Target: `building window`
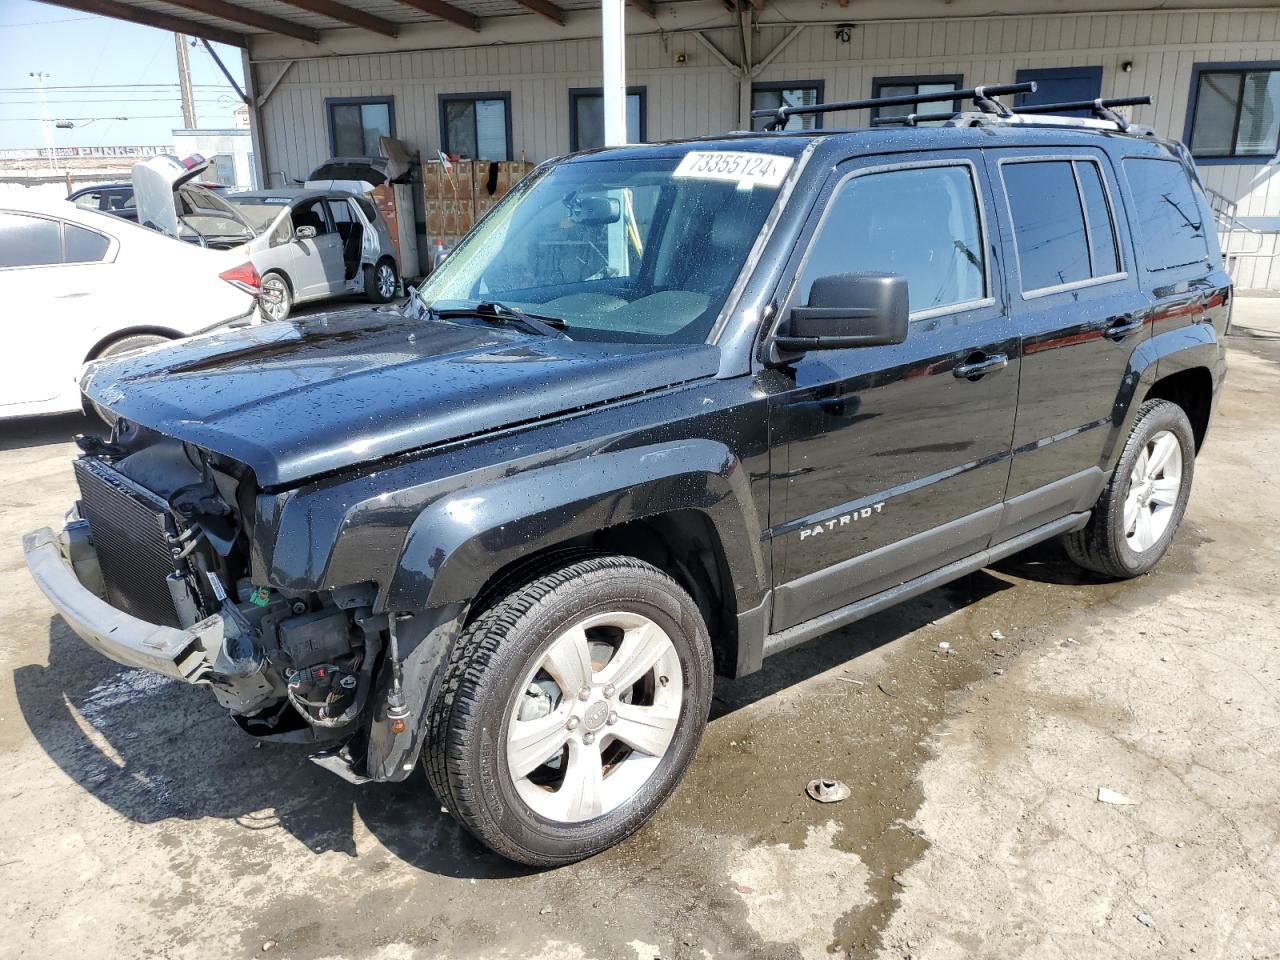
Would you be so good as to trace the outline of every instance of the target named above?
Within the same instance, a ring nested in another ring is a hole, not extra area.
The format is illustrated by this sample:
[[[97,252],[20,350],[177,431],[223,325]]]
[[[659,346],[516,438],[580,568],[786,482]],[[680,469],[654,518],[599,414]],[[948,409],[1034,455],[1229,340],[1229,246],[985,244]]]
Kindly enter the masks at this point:
[[[330,98],[325,101],[329,125],[329,141],[331,156],[339,157],[364,156],[379,156],[378,142],[381,137],[395,137],[394,100],[390,97],[377,98]]]
[[[872,79],[872,98],[943,93],[963,88],[963,75],[937,75],[931,76],[897,77],[880,77]],[[958,100],[873,108],[872,118],[885,118],[933,114],[948,116],[961,110],[963,104]]]
[[[212,179],[218,183],[227,186],[236,186],[234,158],[229,154],[217,154],[211,158],[211,170],[213,174]],[[376,141],[374,145],[376,151]]]
[[[776,110],[784,106],[813,106],[824,102],[824,81],[803,82],[775,82],[753,83],[752,88],[752,110]],[[818,114],[790,116],[783,130],[809,130],[822,128],[822,116]],[[762,130],[772,121],[767,117],[752,117],[752,130]]]
[[[509,92],[452,95],[440,96],[441,139],[443,152],[448,155],[469,159],[491,161],[506,161],[511,159],[511,127],[510,96]]]
[[[603,95],[601,88],[575,88],[569,90],[570,102],[570,151],[576,151],[604,147],[604,128]],[[640,143],[646,140],[646,91],[644,86],[627,87],[626,106],[627,139],[629,143]]]
[[[1212,160],[1233,160],[1237,162],[1264,162],[1276,156],[1280,146],[1280,63],[1197,65],[1193,76],[1192,99],[1187,140],[1194,158]]]

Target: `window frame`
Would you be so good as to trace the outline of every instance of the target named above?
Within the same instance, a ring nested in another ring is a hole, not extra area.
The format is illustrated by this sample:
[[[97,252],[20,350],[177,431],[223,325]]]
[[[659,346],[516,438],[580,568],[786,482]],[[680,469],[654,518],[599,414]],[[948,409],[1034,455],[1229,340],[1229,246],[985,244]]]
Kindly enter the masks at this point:
[[[964,89],[964,74],[938,74],[931,75],[877,76],[872,78],[872,98],[877,99],[881,96],[880,91],[883,86],[913,84],[918,87],[922,84],[954,82],[956,91]],[[963,108],[963,102],[959,99],[953,99],[951,113],[961,112]],[[873,107],[871,113],[872,119],[880,118],[881,114],[881,107]]]
[[[823,210],[808,236],[804,253],[791,275],[785,299],[785,308],[778,312],[779,320],[789,314],[799,293],[799,282],[805,273],[816,243],[834,209],[837,198],[850,181],[865,176],[903,171],[944,167],[965,167],[969,173],[978,215],[979,241],[983,256],[984,297],[909,313],[909,324],[991,307],[998,304],[993,276],[990,222],[986,206],[984,180],[980,174],[978,161],[965,155],[940,159],[880,164],[857,168],[844,174],[834,183],[826,197]]]
[[[825,104],[825,79],[815,79],[815,80],[753,81],[751,87],[751,94],[754,108],[754,98],[757,91],[762,92],[803,88],[815,88],[818,104]],[[824,123],[824,114],[818,113],[813,115],[814,125],[813,130],[823,129]]]
[[[388,107],[389,123],[389,135],[392,139],[397,137],[394,95],[380,96],[334,97],[325,98],[324,107],[327,126],[329,153],[331,157],[351,155],[339,154],[336,149],[333,107],[337,106],[366,105],[384,105]],[[361,154],[361,156],[370,156],[370,154]]]
[[[603,87],[572,87],[568,90],[569,122],[569,149],[572,154],[582,149],[595,149],[579,147],[578,120],[576,106],[578,97],[595,96],[603,98]],[[635,96],[639,97],[639,143],[647,143],[647,86],[643,85],[626,86],[625,96]]]
[[[1070,154],[1047,154],[1015,157],[1002,157],[997,160],[997,170],[1000,188],[1003,198],[1014,262],[1017,270],[1017,291],[1022,301],[1031,301],[1062,292],[1067,292],[1128,279],[1130,274],[1124,255],[1124,247],[1117,219],[1117,208],[1101,159],[1092,155]],[[1119,272],[1025,291],[1022,286],[1024,274],[1017,239],[1017,229],[1004,171],[1005,165],[1038,162],[1069,162],[1085,227],[1085,241],[1091,273],[1093,268],[1093,235],[1082,185],[1075,167],[1075,163],[1092,163],[1097,169],[1108,209],[1112,234],[1114,241]]]
[[[511,91],[486,91],[488,92],[438,94],[439,143],[441,151],[451,157],[455,155],[447,141],[448,128],[447,119],[447,105],[456,102],[471,102],[489,100],[500,100],[504,102],[505,138],[506,156],[501,160],[510,162],[512,158],[513,141]],[[477,158],[468,158],[475,162],[486,163],[503,161],[481,160]],[[477,150],[479,148],[477,131]]]
[[[1280,61],[1234,61],[1230,62],[1198,62],[1193,64],[1184,131],[1182,140],[1197,165],[1246,165],[1265,166],[1275,162],[1280,156],[1280,137],[1278,137],[1277,150],[1271,154],[1253,154],[1197,155],[1191,151],[1192,134],[1199,102],[1200,77],[1205,73],[1227,73],[1241,75],[1252,72],[1280,72]],[[1232,150],[1238,135],[1243,102],[1237,102],[1232,129]]]
[[[50,221],[58,225],[59,263],[17,265],[8,267],[0,265],[0,273],[19,270],[48,269],[75,267],[87,267],[114,262],[118,254],[119,242],[116,237],[103,231],[79,222],[54,215],[25,210],[6,208],[0,208],[0,214]],[[68,224],[98,235],[107,241],[107,248],[101,259],[68,262],[64,259],[66,255],[65,228]]]

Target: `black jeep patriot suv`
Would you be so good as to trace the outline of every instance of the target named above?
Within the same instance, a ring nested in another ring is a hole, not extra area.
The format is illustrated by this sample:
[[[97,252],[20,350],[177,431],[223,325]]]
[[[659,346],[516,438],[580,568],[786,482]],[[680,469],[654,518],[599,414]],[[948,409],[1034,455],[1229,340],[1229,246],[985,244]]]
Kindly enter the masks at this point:
[[[544,163],[492,211],[402,307],[337,312],[192,339],[91,365],[81,381],[85,395],[116,418],[109,440],[81,439],[78,510],[64,530],[30,533],[24,545],[33,576],[72,629],[109,658],[207,688],[251,736],[312,744],[313,759],[349,780],[402,781],[421,759],[434,792],[457,819],[492,849],[527,864],[561,864],[599,852],[635,831],[669,795],[689,763],[707,720],[714,672],[736,678],[762,668],[763,659],[1054,536],[1081,566],[1118,578],[1149,571],[1175,536],[1224,370],[1223,335],[1232,298],[1205,197],[1183,147],[1117,121],[991,112],[990,89],[976,110],[935,126],[751,133],[596,151]]]

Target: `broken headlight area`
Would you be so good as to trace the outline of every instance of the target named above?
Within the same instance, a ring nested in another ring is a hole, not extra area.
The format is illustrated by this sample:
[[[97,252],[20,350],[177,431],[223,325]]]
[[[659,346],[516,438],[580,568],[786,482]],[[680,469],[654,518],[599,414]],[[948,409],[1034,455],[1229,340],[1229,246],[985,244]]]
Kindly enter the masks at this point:
[[[74,465],[80,490],[78,534],[69,540],[70,561],[78,579],[111,606],[145,622],[186,630],[215,617],[222,621],[220,638],[203,646],[203,662],[189,677],[207,687],[247,733],[257,736],[325,743],[348,738],[358,731],[382,662],[387,617],[372,615],[373,585],[316,593],[284,592],[251,580],[250,545],[256,484],[250,470],[193,446],[119,420],[109,440],[79,439],[84,454]]]

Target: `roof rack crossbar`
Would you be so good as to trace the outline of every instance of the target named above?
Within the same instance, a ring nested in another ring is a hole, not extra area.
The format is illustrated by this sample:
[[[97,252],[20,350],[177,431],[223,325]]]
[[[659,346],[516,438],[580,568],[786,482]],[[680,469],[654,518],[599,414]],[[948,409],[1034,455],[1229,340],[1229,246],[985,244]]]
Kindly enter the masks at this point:
[[[1011,115],[1010,109],[993,97],[1035,92],[1038,85],[1033,81],[1019,83],[990,85],[938,93],[917,94],[846,101],[840,101],[804,106],[782,106],[775,110],[752,110],[752,118],[768,117],[772,119],[765,130],[775,130],[784,126],[790,116],[822,114],[841,111],[942,102],[973,100],[982,112],[1005,116]]]
[[[1022,114],[1049,114],[1080,110],[1088,110],[1097,118],[1112,121],[1122,130],[1126,130],[1130,122],[1110,108],[1116,107],[1149,105],[1153,102],[1150,96],[1130,97],[1073,101],[1015,107],[1016,112]]]

